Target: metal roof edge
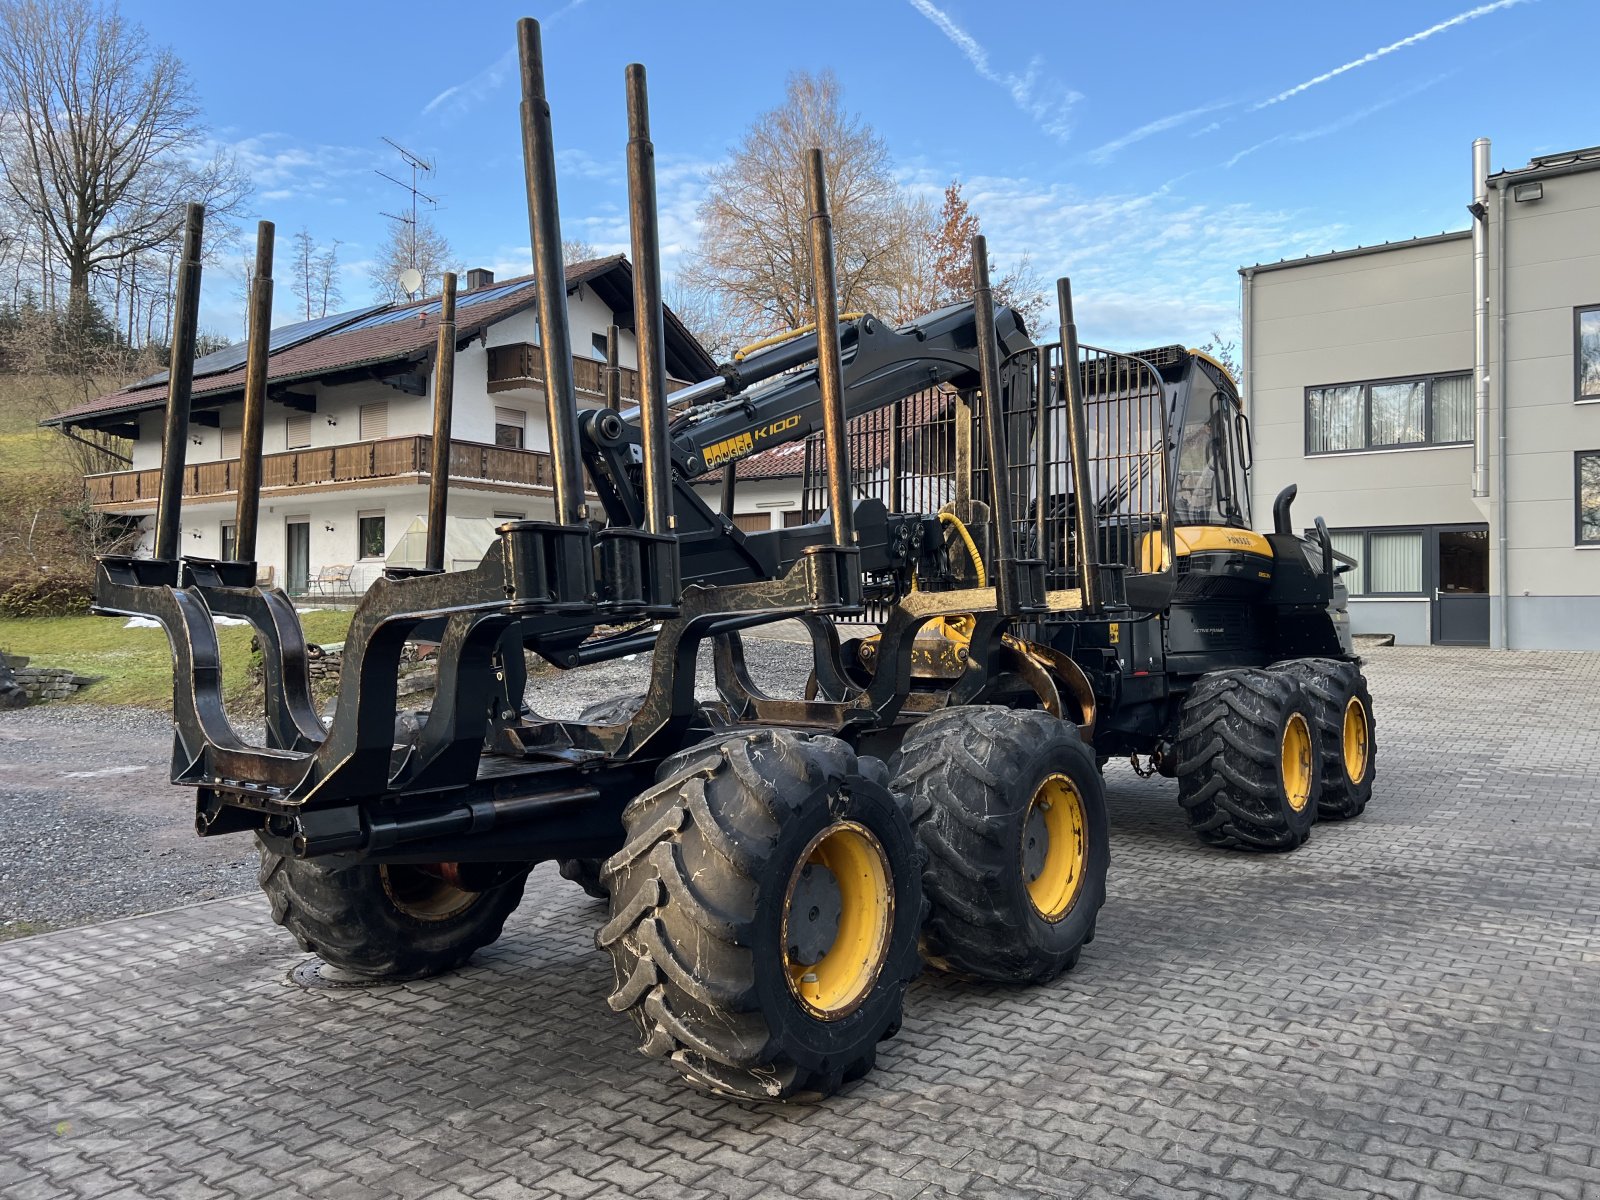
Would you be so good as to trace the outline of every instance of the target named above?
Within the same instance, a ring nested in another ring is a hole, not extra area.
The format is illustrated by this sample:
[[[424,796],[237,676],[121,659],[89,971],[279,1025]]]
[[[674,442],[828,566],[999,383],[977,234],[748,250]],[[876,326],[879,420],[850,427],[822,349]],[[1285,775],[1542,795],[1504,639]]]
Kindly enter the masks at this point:
[[[1525,167],[1504,169],[1489,176],[1488,181],[1496,186],[1503,187],[1508,183],[1532,181],[1600,169],[1600,147],[1590,147],[1563,153],[1536,157]]]
[[[1262,263],[1240,267],[1237,273],[1247,275],[1368,255],[1394,250],[1412,248],[1470,238],[1472,231],[1468,228],[1455,231],[1446,231],[1436,234],[1335,251],[1293,259],[1281,260],[1275,263]]]

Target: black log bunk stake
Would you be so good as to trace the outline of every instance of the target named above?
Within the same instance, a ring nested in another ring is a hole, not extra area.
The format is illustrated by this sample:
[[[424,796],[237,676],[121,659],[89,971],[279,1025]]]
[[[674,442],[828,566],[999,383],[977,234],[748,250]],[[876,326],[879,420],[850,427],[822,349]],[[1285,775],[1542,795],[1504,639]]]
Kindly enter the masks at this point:
[[[434,408],[427,518],[425,567],[431,571],[443,571],[445,564],[445,549],[450,469],[455,357],[457,276],[450,271],[443,275],[434,378]]]
[[[276,226],[271,221],[261,220],[258,225],[257,249],[250,296],[249,321],[235,525],[235,560],[254,563],[256,557],[263,450],[264,409],[270,341],[273,294],[272,272]]]
[[[177,562],[187,443],[190,429],[191,401],[201,279],[201,249],[205,211],[204,205],[192,201],[187,207],[177,282],[172,343],[170,351],[168,390],[157,513],[154,558],[161,562]]]

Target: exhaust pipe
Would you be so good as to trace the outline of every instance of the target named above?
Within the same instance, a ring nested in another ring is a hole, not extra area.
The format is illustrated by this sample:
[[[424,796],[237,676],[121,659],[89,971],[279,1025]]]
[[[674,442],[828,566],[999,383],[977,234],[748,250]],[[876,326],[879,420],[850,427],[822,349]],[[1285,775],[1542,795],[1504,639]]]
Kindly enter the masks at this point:
[[[201,278],[201,251],[205,206],[193,201],[187,206],[180,264],[178,269],[173,332],[169,361],[169,387],[165,418],[154,555],[156,561],[176,562],[187,445],[190,427],[192,386]]]
[[[577,431],[577,409],[563,263],[550,110],[546,97],[539,23],[531,18],[521,18],[517,24],[522,92],[521,118],[530,229],[545,380],[548,432],[553,468],[555,522],[564,525],[579,525],[585,515]]]
[[[455,355],[457,276],[447,271],[442,280],[441,305],[436,347],[434,410],[428,502],[425,567],[431,571],[443,571],[444,564],[451,450],[450,439],[453,420],[453,390]]]
[[[855,538],[849,481],[850,467],[844,404],[837,304],[837,288],[833,241],[822,150],[814,148],[807,151],[806,187],[817,347],[818,381],[821,401],[829,503],[831,509],[833,544],[838,548],[854,547]]]
[[[660,273],[659,220],[657,211],[653,145],[650,139],[645,67],[637,63],[626,66],[625,75],[629,137],[626,153],[634,282],[634,315],[639,377],[638,415],[643,454],[644,528],[648,534],[663,535],[670,531],[668,508],[669,469],[667,439],[667,401],[663,304]]]
[[[275,241],[275,225],[263,219],[259,223],[254,275],[251,289],[245,385],[244,389],[235,529],[235,561],[255,562],[256,554],[263,453],[264,406],[269,354],[273,293],[272,271]]]
[[[1477,138],[1472,145],[1473,194],[1472,215],[1474,334],[1474,378],[1473,497],[1478,498],[1489,496],[1489,400],[1490,384],[1488,362],[1489,332],[1489,280],[1487,246],[1487,222],[1488,178],[1490,167],[1490,143],[1488,138]]]

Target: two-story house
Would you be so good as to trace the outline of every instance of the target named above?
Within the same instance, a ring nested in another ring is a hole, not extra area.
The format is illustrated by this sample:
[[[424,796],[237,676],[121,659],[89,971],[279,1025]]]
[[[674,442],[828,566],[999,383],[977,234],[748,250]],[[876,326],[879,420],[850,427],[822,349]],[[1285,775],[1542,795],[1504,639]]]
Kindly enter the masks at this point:
[[[1600,147],[1537,157],[1523,167],[1491,172],[1487,142],[1475,146],[1470,225],[1463,230],[1242,268],[1245,387],[1254,445],[1253,507],[1260,524],[1283,485],[1298,483],[1297,526],[1323,515],[1339,548],[1361,563],[1350,575],[1352,627],[1358,632],[1393,633],[1402,642],[1600,650]]]
[[[333,591],[363,591],[425,518],[430,465],[435,350],[441,301],[436,297],[412,303],[377,306],[276,329],[271,334],[257,559],[276,583],[299,595],[321,580],[349,578]],[[457,300],[457,331],[451,456],[451,519],[470,531],[452,540],[466,553],[487,537],[488,520],[548,518],[552,513],[550,462],[533,280],[527,277],[496,283],[488,271],[474,270]],[[182,513],[182,552],[199,557],[231,557],[242,408],[244,348],[241,344],[196,361]],[[129,469],[86,477],[88,500],[102,511],[144,516],[148,550],[158,489],[166,379],[164,373],[58,414],[45,424],[106,431],[132,440]],[[607,329],[619,325],[623,400],[637,396],[631,266],[619,255],[570,265],[565,276],[579,406],[601,406]],[[670,311],[666,314],[666,365],[675,387],[710,376],[715,363]]]

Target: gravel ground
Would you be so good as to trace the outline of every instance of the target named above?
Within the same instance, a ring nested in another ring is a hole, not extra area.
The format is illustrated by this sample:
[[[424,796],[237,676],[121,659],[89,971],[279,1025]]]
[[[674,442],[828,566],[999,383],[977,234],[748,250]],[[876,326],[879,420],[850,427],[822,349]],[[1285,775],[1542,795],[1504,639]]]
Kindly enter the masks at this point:
[[[49,705],[0,714],[0,938],[152,911],[253,891],[256,857],[250,839],[240,836],[200,839],[192,833],[192,793],[168,783],[172,735],[167,714],[129,708]],[[542,674],[531,679],[527,697],[535,710],[553,718],[573,718],[590,703],[646,689],[650,659],[640,656],[572,671]],[[809,647],[764,638],[747,640],[747,653],[756,682],[774,695],[798,695],[810,666]],[[714,695],[709,654],[701,655],[696,691],[708,698]]]

